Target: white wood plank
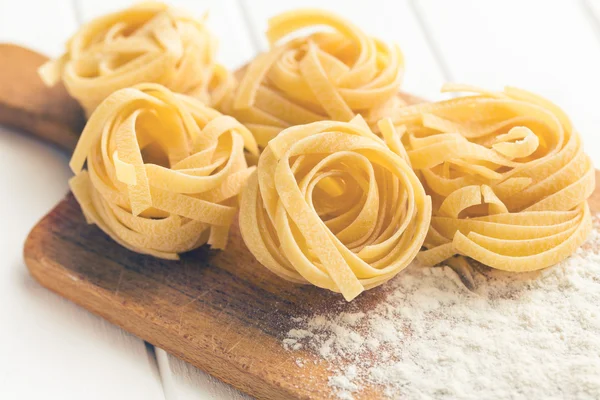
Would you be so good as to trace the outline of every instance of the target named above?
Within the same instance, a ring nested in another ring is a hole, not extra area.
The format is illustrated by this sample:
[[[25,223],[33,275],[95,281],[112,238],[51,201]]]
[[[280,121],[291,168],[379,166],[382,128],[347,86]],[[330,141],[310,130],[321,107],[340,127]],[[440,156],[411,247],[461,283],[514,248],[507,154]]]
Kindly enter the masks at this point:
[[[156,354],[163,381],[165,395],[168,400],[196,400],[200,399],[213,400],[246,400],[251,398],[246,395],[229,386],[189,364],[177,359],[163,350],[156,348]]]
[[[0,231],[0,251],[3,256],[0,266],[0,319],[3,323],[0,333],[0,398],[15,399],[45,398],[52,399],[92,399],[125,398],[164,399],[156,361],[148,354],[145,343],[41,287],[29,275],[23,262],[22,247],[27,234],[33,225],[67,193],[67,180],[70,176],[65,155],[22,134],[0,127],[0,187],[6,188],[0,197],[3,225]],[[65,41],[76,30],[77,24],[72,2],[67,0],[53,2],[28,0],[18,2],[0,1],[0,41],[8,41],[29,47],[51,56],[58,56],[63,50]]]
[[[586,9],[585,11],[590,12],[591,12],[591,16],[596,19],[596,24],[597,32],[600,32],[600,0],[582,0],[584,4],[583,4]]]
[[[235,69],[252,58],[255,54],[255,50],[248,35],[241,13],[235,0],[172,0],[167,3],[185,10],[199,17],[203,16],[208,11],[208,25],[219,41],[218,60],[228,68]],[[88,21],[93,17],[124,8],[135,2],[125,0],[77,0],[83,21]]]
[[[600,70],[600,45],[596,30],[580,1],[558,0],[553,1],[537,0],[524,1],[516,0],[494,1],[456,0],[451,2],[431,0],[414,1],[423,14],[424,21],[436,43],[454,79],[458,81],[500,90],[505,85],[517,86],[537,93],[548,98],[565,109],[584,138],[587,152],[592,156],[596,165],[600,165],[600,138],[597,133],[600,126],[600,115],[596,106],[600,89],[598,74]]]
[[[89,399],[130,398],[156,400],[164,398],[155,362],[149,358],[144,342],[50,292],[35,282],[28,273],[23,261],[22,250],[25,238],[32,226],[63,197],[67,190],[67,180],[71,175],[67,166],[67,157],[54,149],[22,134],[0,128],[0,187],[4,188],[0,197],[2,228],[0,232],[0,320],[2,324],[0,331],[0,399]]]
[[[174,6],[179,7],[192,13],[199,17],[208,11],[208,25],[219,41],[218,60],[229,68],[235,69],[248,61],[255,55],[256,51],[248,34],[249,31],[237,2],[233,0],[206,0],[202,1],[186,0],[175,0],[168,3]],[[246,399],[245,395],[193,366],[178,359],[159,348],[155,348],[156,356],[166,398],[170,400],[213,399],[217,400],[234,399]],[[97,16],[127,7],[132,2],[120,0],[105,0],[101,2],[90,0],[78,0],[77,6],[83,23]]]
[[[28,47],[52,57],[60,55],[64,50],[64,43],[75,30],[77,25],[73,8],[70,0],[45,1],[41,0],[26,0],[18,1],[0,0],[0,42],[10,42]]]
[[[358,25],[368,34],[379,37],[387,41],[398,43],[405,56],[406,64],[406,72],[403,89],[414,94],[428,98],[439,97],[439,91],[444,79],[442,71],[439,67],[415,16],[407,0],[387,1],[383,0],[357,1],[337,0],[324,2],[319,0],[286,0],[277,2],[266,0],[245,0],[244,4],[256,38],[263,51],[269,46],[263,33],[266,31],[268,18],[286,10],[302,7],[316,7],[326,9],[337,13]]]

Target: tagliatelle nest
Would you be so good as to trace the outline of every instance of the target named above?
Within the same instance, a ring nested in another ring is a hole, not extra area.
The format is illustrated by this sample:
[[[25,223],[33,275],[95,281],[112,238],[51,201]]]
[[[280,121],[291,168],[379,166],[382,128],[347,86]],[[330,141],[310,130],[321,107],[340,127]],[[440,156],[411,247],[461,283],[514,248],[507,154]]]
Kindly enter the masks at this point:
[[[183,93],[196,97],[210,105],[217,105],[232,86],[234,81],[227,70],[215,62],[216,40],[206,27],[204,21],[192,18],[186,13],[158,2],[148,2],[139,4],[118,12],[99,17],[85,24],[68,42],[66,53],[58,59],[49,62],[40,68],[40,76],[49,86],[62,79],[69,93],[80,102],[88,116],[107,97],[116,90],[147,82],[162,84],[174,92]]]
[[[467,256],[493,268],[511,271],[525,271],[541,269],[557,263],[569,256],[584,242],[591,228],[591,218],[587,200],[594,190],[595,172],[590,159],[584,152],[580,137],[563,111],[548,101],[528,92],[510,87],[501,93],[489,92],[470,87],[453,85],[446,90],[477,92],[473,95],[435,103],[412,106],[394,111],[393,122],[404,133],[403,140],[413,168],[419,175],[427,192],[433,198],[433,217],[425,245],[429,249],[418,256],[425,264],[437,264],[457,254]]]
[[[121,89],[104,100],[90,117],[74,152],[70,165],[76,176],[70,180],[70,186],[89,223],[94,223],[121,245],[134,251],[162,258],[175,259],[178,253],[186,252],[206,243],[219,250],[226,246],[229,229],[238,211],[238,195],[254,168],[248,168],[244,156],[244,149],[256,154],[258,150],[251,133],[232,117],[222,115],[191,97],[173,93],[158,84],[141,84],[131,88]],[[82,169],[87,160],[87,171]]]
[[[419,251],[429,227],[431,211],[431,201],[409,165],[393,126],[389,120],[382,120],[379,125],[386,142],[372,132],[360,116],[349,122],[324,121],[286,129],[270,142],[260,156],[256,173],[251,176],[243,193],[240,211],[240,229],[245,243],[259,262],[284,279],[299,283],[308,283],[337,292],[341,292],[347,300],[351,300],[364,290],[380,285],[395,276],[410,263]]]
[[[307,9],[287,12],[270,19],[267,35],[272,46],[270,50],[256,57],[243,72],[237,90],[221,104],[221,111],[234,116],[248,127],[254,134],[260,147],[265,147],[268,141],[286,127],[324,120],[334,120],[346,122],[359,113],[366,117],[371,112],[405,104],[397,95],[403,78],[404,66],[403,56],[397,46],[390,46],[375,38],[371,38],[350,22],[328,12]],[[285,38],[296,35],[304,28],[321,28],[318,32],[294,38],[282,43]]]

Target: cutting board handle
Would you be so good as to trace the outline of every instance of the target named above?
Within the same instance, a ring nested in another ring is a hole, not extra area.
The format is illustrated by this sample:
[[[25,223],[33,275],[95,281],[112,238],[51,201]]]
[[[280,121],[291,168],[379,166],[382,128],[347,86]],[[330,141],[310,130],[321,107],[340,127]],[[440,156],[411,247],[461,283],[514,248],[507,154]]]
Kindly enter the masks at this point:
[[[37,74],[37,69],[49,58],[36,52],[16,45],[0,43],[0,125],[13,127],[55,144],[70,152],[74,149],[81,131],[85,123],[84,113],[80,106],[67,92],[64,86],[60,83],[51,88],[46,87]]]
[[[34,51],[12,44],[0,43],[0,125],[11,126],[55,144],[70,152],[74,150],[79,136],[85,124],[85,115],[78,102],[69,95],[63,84],[59,83],[51,88],[46,87],[37,73],[38,68],[49,59]],[[401,91],[398,96],[407,104],[421,103],[425,100]],[[242,74],[245,66],[234,72],[238,77]]]

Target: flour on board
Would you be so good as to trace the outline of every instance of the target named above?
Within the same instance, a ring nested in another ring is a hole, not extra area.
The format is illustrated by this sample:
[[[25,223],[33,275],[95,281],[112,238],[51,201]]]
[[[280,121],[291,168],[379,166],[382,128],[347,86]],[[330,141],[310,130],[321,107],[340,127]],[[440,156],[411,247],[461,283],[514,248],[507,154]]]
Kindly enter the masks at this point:
[[[284,347],[291,351],[309,351],[328,364],[331,374],[329,382],[334,394],[341,399],[354,399],[367,385],[379,388],[384,396],[391,398],[413,399],[432,398],[440,399],[521,398],[560,398],[599,399],[600,392],[600,214],[594,218],[594,229],[585,245],[567,260],[554,267],[534,273],[517,274],[488,269],[474,274],[475,292],[468,291],[453,270],[446,267],[422,268],[414,265],[388,284],[386,299],[369,311],[326,313],[293,319],[293,327],[284,340]],[[297,365],[303,365],[308,361],[297,355]]]

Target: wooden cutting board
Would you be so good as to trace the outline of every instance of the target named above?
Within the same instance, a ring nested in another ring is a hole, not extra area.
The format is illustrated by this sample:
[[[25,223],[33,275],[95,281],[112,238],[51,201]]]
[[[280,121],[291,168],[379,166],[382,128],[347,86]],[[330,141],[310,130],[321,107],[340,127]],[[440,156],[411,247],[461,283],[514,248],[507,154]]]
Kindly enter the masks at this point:
[[[42,285],[141,338],[190,363],[253,396],[266,399],[314,399],[330,397],[328,364],[309,353],[289,352],[283,349],[282,340],[293,326],[292,319],[320,311],[335,309],[342,311],[359,308],[367,312],[385,298],[385,286],[368,291],[349,304],[336,294],[313,287],[295,285],[280,279],[261,266],[246,249],[237,227],[233,227],[228,248],[222,252],[202,248],[184,255],[180,261],[167,261],[137,254],[120,247],[95,226],[87,225],[73,196],[69,195],[33,228],[25,244],[24,257],[30,272]],[[0,80],[0,123],[7,123],[2,119],[8,106],[22,110],[23,121],[14,118],[8,122],[68,148],[73,145],[78,119],[69,119],[80,111],[68,96],[52,94],[54,102],[63,102],[62,113],[48,114],[43,105],[51,104],[47,90],[36,88],[36,95],[46,98],[33,108],[26,100],[28,88],[15,92],[18,98],[2,96],[3,80],[15,81],[5,74]],[[356,398],[381,398],[379,390],[374,387],[364,389]],[[598,188],[590,200],[593,211],[600,212],[600,191]],[[34,126],[46,126],[49,119],[58,128],[49,136],[47,131],[39,132]],[[12,55],[23,56],[31,52],[11,46]],[[4,70],[2,55],[8,47],[0,45],[0,70]],[[316,362],[306,362],[301,369],[296,363],[298,357]],[[29,68],[33,75],[20,82],[29,82],[35,78],[35,68]],[[41,64],[44,58],[38,55],[35,62]],[[19,79],[23,79],[23,69],[19,69]],[[53,89],[60,94],[64,89]],[[31,125],[31,120],[42,121]],[[600,181],[600,171],[595,178]]]

